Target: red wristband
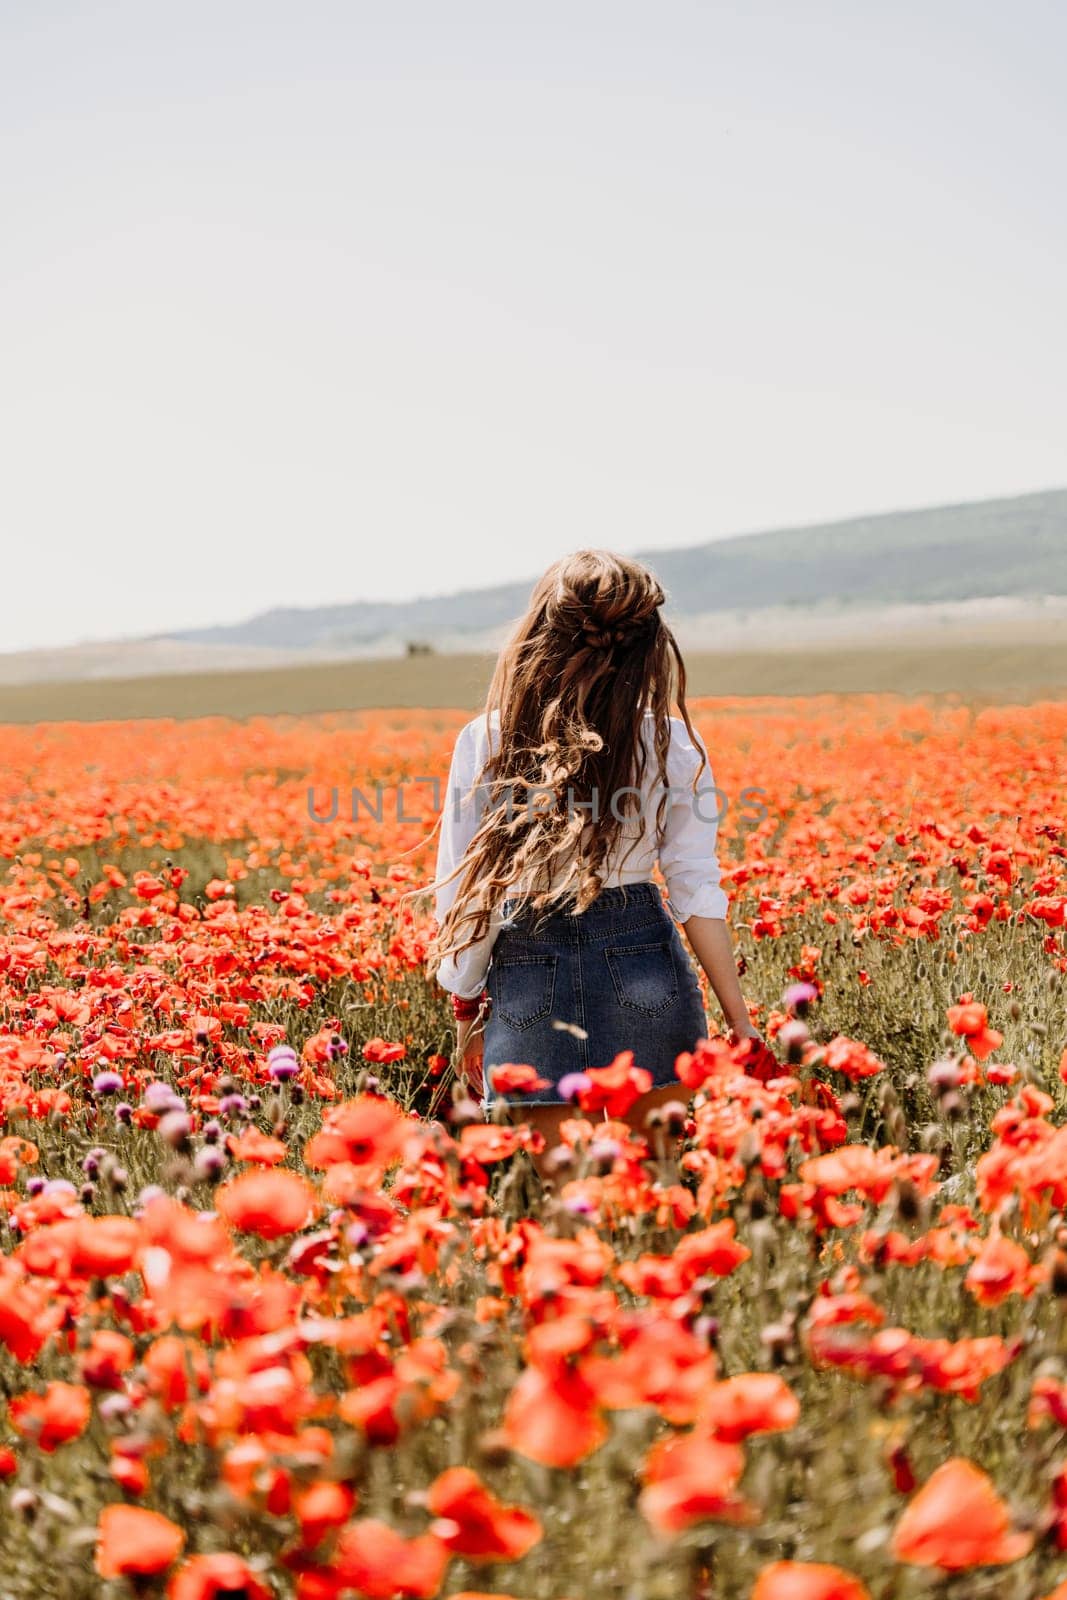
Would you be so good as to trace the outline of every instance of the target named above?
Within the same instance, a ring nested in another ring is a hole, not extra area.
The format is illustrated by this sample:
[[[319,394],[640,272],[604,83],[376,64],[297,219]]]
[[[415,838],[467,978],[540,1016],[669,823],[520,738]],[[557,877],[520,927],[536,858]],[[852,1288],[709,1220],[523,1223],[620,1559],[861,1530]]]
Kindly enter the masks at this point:
[[[463,997],[456,994],[452,994],[452,1006],[454,1018],[459,1021],[476,1019],[479,1015],[486,997],[484,989],[480,995],[473,997]]]

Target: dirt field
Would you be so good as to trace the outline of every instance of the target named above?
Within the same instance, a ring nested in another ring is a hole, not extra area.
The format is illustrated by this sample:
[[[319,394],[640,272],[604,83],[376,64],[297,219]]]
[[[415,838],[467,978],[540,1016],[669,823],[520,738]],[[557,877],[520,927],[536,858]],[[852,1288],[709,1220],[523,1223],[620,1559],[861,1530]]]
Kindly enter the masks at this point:
[[[477,707],[484,697],[491,665],[488,655],[438,655],[430,657],[120,679],[0,686],[0,722],[87,721],[161,716],[188,717],[216,714],[236,717],[382,707]],[[932,646],[916,641],[887,645],[687,653],[693,695],[767,695],[836,692],[957,692],[969,698],[1026,700],[1067,694],[1067,638],[1053,642],[1046,637],[1032,643],[943,640]]]

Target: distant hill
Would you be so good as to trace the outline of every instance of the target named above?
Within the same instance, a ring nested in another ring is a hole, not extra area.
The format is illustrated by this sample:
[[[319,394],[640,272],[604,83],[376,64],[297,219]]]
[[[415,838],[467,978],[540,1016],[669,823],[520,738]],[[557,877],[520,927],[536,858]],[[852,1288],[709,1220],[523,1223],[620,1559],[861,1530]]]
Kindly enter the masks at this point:
[[[1011,498],[855,518],[833,523],[726,538],[694,547],[639,553],[665,584],[674,616],[830,603],[845,606],[936,603],[999,596],[1067,595],[1067,489]],[[197,645],[258,647],[283,652],[359,650],[388,635],[400,639],[484,633],[508,623],[522,611],[533,580],[400,602],[360,602],[312,608],[277,608],[237,623],[184,631],[167,637]]]

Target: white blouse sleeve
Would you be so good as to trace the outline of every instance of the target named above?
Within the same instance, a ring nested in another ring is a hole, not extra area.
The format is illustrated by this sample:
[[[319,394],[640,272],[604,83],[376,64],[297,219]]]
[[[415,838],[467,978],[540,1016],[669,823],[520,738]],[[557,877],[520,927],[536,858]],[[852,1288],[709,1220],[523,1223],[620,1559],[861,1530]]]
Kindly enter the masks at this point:
[[[717,853],[717,838],[723,798],[716,789],[710,762],[705,765],[694,793],[693,784],[705,746],[697,734],[695,745],[680,719],[672,719],[672,735],[667,764],[669,792],[659,844],[659,863],[668,887],[670,913],[681,924],[693,916],[726,919],[729,907],[728,897],[720,885],[721,873]]]
[[[477,724],[472,722],[461,730],[454,748],[441,816],[441,827],[436,868],[436,881],[447,878],[461,861],[480,822],[483,810],[483,798],[474,788],[478,773]],[[437,981],[446,990],[466,998],[478,996],[483,990],[495,934],[495,928],[486,937],[454,955],[446,956],[437,969]],[[435,889],[435,914],[439,925],[456,900],[462,873]]]

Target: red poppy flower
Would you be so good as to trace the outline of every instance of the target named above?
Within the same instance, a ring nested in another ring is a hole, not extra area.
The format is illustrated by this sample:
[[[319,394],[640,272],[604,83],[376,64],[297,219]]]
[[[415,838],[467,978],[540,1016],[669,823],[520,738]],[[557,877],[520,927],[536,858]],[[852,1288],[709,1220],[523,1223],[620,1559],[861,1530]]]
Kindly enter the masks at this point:
[[[1032,1428],[1039,1426],[1046,1419],[1053,1421],[1059,1429],[1067,1427],[1067,1384],[1061,1384],[1051,1377],[1038,1377],[1033,1384],[1027,1418],[1028,1426]]]
[[[580,1372],[561,1364],[559,1371],[544,1371],[533,1365],[525,1369],[512,1389],[505,1408],[503,1427],[504,1438],[516,1452],[544,1465],[562,1468],[574,1466],[598,1449],[608,1435],[607,1426],[598,1408],[596,1393]]]
[[[1027,1555],[1034,1542],[1032,1533],[1012,1532],[1008,1508],[985,1473],[970,1461],[956,1456],[940,1466],[914,1496],[897,1523],[890,1546],[896,1559],[914,1565],[933,1566],[950,1571],[979,1566],[1007,1564]]]
[[[90,1394],[85,1386],[56,1381],[48,1384],[43,1394],[27,1392],[14,1396],[8,1404],[11,1423],[19,1434],[34,1441],[43,1451],[52,1452],[58,1445],[79,1436],[88,1425],[91,1413]]]
[[[594,1390],[599,1405],[608,1410],[655,1406],[666,1420],[679,1425],[693,1421],[717,1371],[717,1358],[704,1341],[675,1318],[648,1311],[636,1311],[619,1320],[618,1334],[622,1349],[620,1355],[588,1357],[582,1361],[582,1374]]]
[[[851,1081],[855,1082],[875,1075],[884,1069],[884,1064],[866,1045],[839,1034],[823,1048],[822,1060],[827,1067],[840,1072]]]
[[[550,1081],[540,1076],[535,1068],[528,1065],[507,1063],[499,1065],[491,1069],[490,1076],[493,1087],[498,1094],[530,1093],[550,1087]]]
[[[93,1333],[87,1347],[78,1354],[78,1365],[82,1379],[93,1387],[112,1390],[120,1388],[125,1374],[134,1363],[136,1353],[132,1340],[116,1330],[98,1327]]]
[[[641,1474],[645,1484],[638,1502],[643,1516],[658,1533],[670,1538],[696,1522],[711,1519],[732,1522],[753,1521],[755,1511],[735,1492],[746,1462],[741,1447],[697,1433],[672,1437],[652,1447],[648,1454]]]
[[[239,1135],[230,1135],[227,1140],[227,1148],[235,1161],[267,1166],[276,1166],[285,1160],[288,1154],[288,1146],[281,1140],[272,1137],[253,1127],[249,1127]]]
[[[97,1572],[102,1578],[146,1577],[161,1573],[177,1558],[185,1542],[185,1535],[182,1529],[165,1516],[149,1509],[113,1503],[102,1510],[99,1518],[95,1562]]]
[[[869,1591],[859,1579],[837,1566],[805,1562],[781,1561],[772,1563],[761,1570],[751,1594],[751,1600],[870,1600]]]
[[[717,1438],[738,1444],[751,1434],[790,1430],[800,1417],[800,1404],[793,1392],[777,1374],[752,1372],[740,1374],[712,1385],[700,1405],[698,1423],[710,1429]]]
[[[0,1256],[0,1346],[6,1346],[16,1360],[25,1364],[35,1359],[62,1322],[64,1314],[62,1306],[49,1301],[42,1287],[27,1279],[20,1263]]]
[[[364,1059],[376,1064],[388,1064],[405,1059],[406,1053],[406,1048],[404,1044],[397,1042],[390,1042],[380,1038],[374,1038],[367,1041],[363,1048]]]
[[[578,1090],[576,1097],[581,1109],[588,1114],[606,1111],[610,1118],[623,1118],[634,1103],[652,1088],[652,1075],[645,1069],[634,1066],[633,1051],[622,1051],[606,1067],[587,1069],[583,1075],[585,1081]]]
[[[459,1467],[442,1472],[429,1490],[427,1505],[439,1520],[433,1524],[431,1531],[454,1553],[474,1562],[520,1560],[542,1537],[541,1524],[535,1516],[521,1508],[502,1504],[492,1495],[472,1469]]]
[[[952,1032],[966,1040],[968,1050],[979,1061],[983,1061],[1003,1043],[1003,1034],[989,1027],[986,1007],[969,999],[963,1003],[949,1008],[947,1014],[949,1026]]]
[[[510,1158],[522,1145],[522,1135],[519,1129],[495,1124],[474,1123],[462,1128],[459,1139],[459,1150],[463,1158],[484,1165]]]
[[[317,1210],[317,1196],[307,1179],[294,1172],[272,1169],[245,1172],[225,1184],[217,1191],[215,1204],[220,1214],[238,1231],[254,1233],[265,1239],[275,1239],[300,1230],[311,1221]]]
[[[337,1163],[347,1163],[357,1168],[384,1169],[399,1155],[409,1130],[408,1122],[401,1110],[393,1101],[374,1095],[365,1095],[328,1109],[323,1119],[322,1129],[307,1142],[304,1154],[308,1166],[324,1168]]]
[[[328,1532],[343,1525],[352,1514],[356,1499],[354,1492],[346,1485],[335,1481],[323,1480],[309,1486],[294,1497],[293,1509],[300,1526],[302,1543],[307,1547],[313,1547],[321,1542]]]
[[[112,1458],[109,1465],[109,1474],[114,1482],[127,1494],[136,1498],[147,1493],[150,1483],[150,1479],[147,1465],[140,1457],[125,1454],[112,1443]]]
[[[450,1558],[448,1549],[432,1533],[406,1539],[389,1525],[376,1519],[364,1518],[351,1523],[338,1534],[331,1562],[331,1576],[339,1580],[341,1588],[356,1590],[368,1600],[392,1600],[396,1595],[411,1600],[429,1600],[438,1593]],[[173,1596],[170,1600],[192,1600],[185,1596]]]
[[[1028,1296],[1042,1275],[1042,1270],[1034,1265],[1026,1251],[1019,1245],[994,1232],[985,1240],[966,1274],[965,1285],[980,1305],[995,1306],[1013,1294]]]
[[[165,1410],[172,1411],[186,1403],[193,1392],[207,1394],[211,1381],[211,1369],[205,1353],[199,1345],[175,1335],[164,1335],[153,1342],[143,1356],[142,1364],[148,1375],[148,1386],[151,1393],[157,1397]]]
[[[167,1587],[168,1600],[238,1600],[273,1600],[272,1592],[241,1557],[230,1551],[193,1556],[174,1573]]]

